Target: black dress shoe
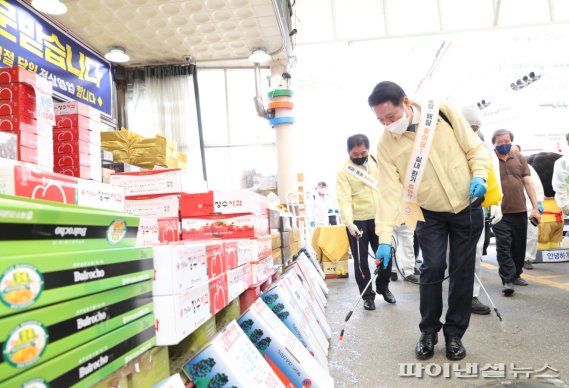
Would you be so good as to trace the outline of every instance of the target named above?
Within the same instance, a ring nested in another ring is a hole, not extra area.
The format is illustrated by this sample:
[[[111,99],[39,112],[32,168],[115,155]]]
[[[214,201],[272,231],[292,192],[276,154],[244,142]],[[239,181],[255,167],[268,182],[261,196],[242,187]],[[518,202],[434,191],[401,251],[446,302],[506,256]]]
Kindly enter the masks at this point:
[[[419,281],[419,277],[414,274],[412,274],[407,276],[406,275],[405,280],[406,280],[413,283],[418,283]]]
[[[463,359],[466,355],[466,351],[463,345],[459,336],[457,335],[451,335],[446,338],[446,355],[447,359],[452,360],[459,360]]]
[[[396,300],[393,294],[387,289],[385,290],[380,290],[376,292],[384,297],[383,298],[387,303],[394,304],[396,303]]]
[[[391,272],[390,276],[390,280],[393,281],[397,281],[398,279],[398,277],[397,272]]]
[[[371,311],[376,309],[375,304],[373,299],[367,299],[365,300],[363,305],[365,310],[369,310]]]
[[[436,332],[423,332],[421,336],[417,344],[416,343],[415,353],[416,357],[420,360],[424,360],[428,359],[432,357],[434,353],[434,347],[438,341],[438,336]]]
[[[471,313],[482,315],[486,315],[491,313],[491,311],[490,307],[482,303],[477,297],[472,297]]]

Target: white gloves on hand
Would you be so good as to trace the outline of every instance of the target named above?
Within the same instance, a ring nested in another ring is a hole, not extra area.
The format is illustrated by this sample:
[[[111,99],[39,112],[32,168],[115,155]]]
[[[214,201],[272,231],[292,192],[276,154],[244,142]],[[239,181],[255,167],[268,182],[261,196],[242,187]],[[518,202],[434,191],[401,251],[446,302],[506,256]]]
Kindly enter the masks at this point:
[[[347,226],[348,229],[350,234],[354,237],[357,237],[361,233],[357,226],[356,225],[352,223]]]
[[[501,210],[501,206],[497,205],[495,205],[490,207],[490,215],[491,223],[492,225],[496,224],[502,220],[503,215]]]

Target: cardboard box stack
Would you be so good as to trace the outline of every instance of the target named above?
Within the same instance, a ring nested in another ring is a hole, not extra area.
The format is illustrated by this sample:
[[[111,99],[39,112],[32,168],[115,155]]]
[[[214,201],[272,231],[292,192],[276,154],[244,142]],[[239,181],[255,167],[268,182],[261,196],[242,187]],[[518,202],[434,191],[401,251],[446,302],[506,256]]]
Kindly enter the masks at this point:
[[[124,128],[122,128],[118,131],[101,132],[101,144],[102,148],[113,152],[113,161],[117,163],[126,163],[146,169],[151,169],[157,166],[167,168],[186,168],[187,158],[185,154],[178,151],[178,146],[176,141],[163,136],[158,135],[153,138],[145,138],[135,133]]]
[[[120,186],[125,190],[125,211],[130,214],[136,215],[143,218],[141,221],[146,232],[143,239],[138,242],[142,245],[151,245],[160,242],[172,242],[180,240],[180,196],[182,189],[182,174],[180,169],[166,169],[137,172],[117,173],[111,174],[110,179],[111,185]]]
[[[258,351],[237,323],[233,321],[206,347],[184,366],[183,370],[197,387],[216,386],[255,387],[265,387],[276,388],[285,386]]]
[[[24,69],[17,67],[0,69],[0,131],[11,133],[17,138],[17,160],[37,165],[42,171],[53,171],[53,155],[52,144],[53,140],[51,128],[53,116],[52,85],[50,81]]]
[[[14,195],[27,198],[45,200],[112,211],[125,212],[125,201],[124,190],[120,187],[84,179],[70,177],[65,175],[41,171],[19,162],[14,162],[10,160],[0,159],[0,194]]]
[[[3,323],[0,329],[0,339],[3,343],[2,363],[0,363],[0,386],[25,386],[38,381],[54,386],[91,385],[113,372],[132,359],[155,345],[155,335],[151,293],[153,269],[152,248],[135,247],[139,218],[123,213],[0,194],[0,237],[2,248],[0,253],[0,315]]]
[[[268,205],[265,197],[247,190],[237,191],[212,191],[204,193],[190,194],[181,194],[182,238],[185,242],[207,239],[216,239],[223,240],[228,264],[228,291],[231,296],[243,293],[241,297],[243,306],[248,306],[259,295],[259,286],[268,280],[275,272],[274,261],[271,248],[271,238],[269,234],[267,213]],[[247,277],[250,271],[250,282],[240,281]],[[233,256],[232,252],[238,253]],[[250,268],[245,267],[250,264]]]
[[[55,124],[53,128],[53,134],[54,142],[53,146],[54,160],[54,171],[63,174],[98,181],[102,181],[101,152],[101,133],[100,112],[80,102],[55,103]]]
[[[240,326],[264,358],[279,377],[286,387],[299,387],[306,386],[309,381],[311,387],[330,387],[334,385],[331,377],[302,344],[277,316],[262,300],[258,299],[238,320]]]

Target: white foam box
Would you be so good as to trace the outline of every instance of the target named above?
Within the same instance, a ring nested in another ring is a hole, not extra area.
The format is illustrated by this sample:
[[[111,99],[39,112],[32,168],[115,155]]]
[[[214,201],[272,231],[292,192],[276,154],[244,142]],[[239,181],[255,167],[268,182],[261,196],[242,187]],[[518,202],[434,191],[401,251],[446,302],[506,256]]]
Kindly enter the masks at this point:
[[[318,298],[321,302],[323,306],[327,306],[327,297],[329,290],[324,280],[324,273],[320,269],[315,267],[314,262],[310,259],[302,252],[298,257],[297,261],[304,275],[316,285],[319,287],[315,287],[318,295]]]
[[[296,300],[290,293],[284,283],[279,280],[273,284],[270,288],[261,295],[261,298],[267,305],[296,337],[311,354],[313,354],[318,363],[327,371],[327,357],[320,345],[313,335],[308,322]]]
[[[136,246],[143,246],[159,244],[159,236],[158,219],[154,217],[140,217],[139,221],[139,225],[138,229],[137,234]]]
[[[265,236],[261,236],[254,238],[252,243],[253,247],[252,246],[253,252],[252,250],[253,257],[251,261],[260,260],[265,258],[272,254],[272,240],[270,235]]]
[[[235,191],[212,191],[201,193],[182,194],[182,217],[191,217],[202,216],[212,214],[243,214],[248,213],[258,215],[267,214],[267,201],[266,197],[248,190],[239,190]]]
[[[153,295],[172,295],[189,289],[202,283],[208,279],[206,245],[178,244],[171,244],[169,245],[159,245],[153,247],[154,255],[154,268]]]
[[[307,277],[305,275],[300,268],[300,264],[295,260],[287,269],[287,271],[294,271],[300,280],[302,284],[307,291],[310,298],[311,302],[315,307],[316,305],[323,315],[325,314],[325,306],[320,299],[319,293],[323,293],[322,292],[317,284],[316,284]]]
[[[220,333],[193,358],[183,366],[183,370],[197,387],[218,386],[214,383],[219,381],[219,376],[224,376],[225,386],[246,387],[285,388],[284,385],[236,322],[232,320],[221,333]]]
[[[157,194],[177,194],[181,192],[181,173],[180,169],[165,169],[163,170],[155,170],[135,172],[117,173],[111,175],[110,180],[111,184],[124,187],[126,196],[156,195]]]
[[[87,117],[99,123],[100,119],[100,112],[97,110],[85,104],[75,101],[71,101],[67,102],[54,102],[54,109],[55,115],[67,115],[78,114]]]
[[[77,178],[77,205],[82,206],[93,207],[108,210],[121,212],[125,212],[125,201],[124,188],[90,180]]]
[[[242,316],[238,321],[240,326],[284,384],[288,387],[299,387],[308,386],[316,388],[328,388],[334,386],[334,382],[330,375],[319,364],[302,344],[267,306],[262,300],[257,300]]]
[[[228,287],[227,274],[224,274],[209,280],[210,290],[210,301],[211,311],[214,316],[216,314],[229,304],[228,291]]]
[[[253,259],[257,253],[254,250],[254,240],[248,239],[238,239],[237,242],[237,267],[254,260]]]
[[[252,285],[259,285],[272,276],[275,271],[274,266],[273,258],[272,255],[264,259],[255,262],[251,262],[251,281]]]
[[[235,299],[247,289],[251,286],[251,266],[248,262],[238,267],[228,270],[227,274],[228,290],[229,302]]]
[[[190,334],[203,323],[212,316],[210,305],[210,286],[208,281],[190,289],[174,295],[153,297],[155,318],[156,338],[158,346],[176,345]]]
[[[177,218],[179,214],[179,195],[175,194],[170,195],[159,195],[135,197],[127,197],[125,204],[125,211],[130,214],[141,216],[164,218]]]
[[[181,229],[180,222],[177,216],[170,218],[158,218],[158,223],[159,239],[161,243],[174,242],[180,241],[181,235]]]
[[[328,350],[328,342],[331,337],[331,329],[327,322],[325,315],[321,310],[316,301],[311,298],[305,286],[300,280],[297,274],[294,270],[288,270],[282,277],[283,280],[287,285],[291,294],[295,296],[301,307],[304,311],[312,328],[324,349],[327,354]]]

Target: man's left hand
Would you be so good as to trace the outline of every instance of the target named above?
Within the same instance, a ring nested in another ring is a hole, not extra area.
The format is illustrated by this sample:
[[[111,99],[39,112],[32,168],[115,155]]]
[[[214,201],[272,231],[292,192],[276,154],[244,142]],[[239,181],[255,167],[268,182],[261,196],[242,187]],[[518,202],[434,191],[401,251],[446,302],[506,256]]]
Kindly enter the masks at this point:
[[[486,190],[486,183],[484,179],[479,177],[473,177],[470,184],[469,195],[472,198],[480,198],[485,194]]]

